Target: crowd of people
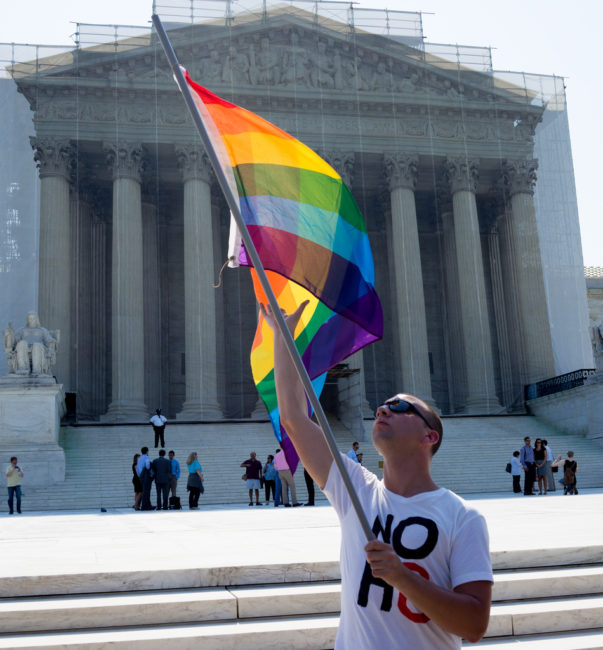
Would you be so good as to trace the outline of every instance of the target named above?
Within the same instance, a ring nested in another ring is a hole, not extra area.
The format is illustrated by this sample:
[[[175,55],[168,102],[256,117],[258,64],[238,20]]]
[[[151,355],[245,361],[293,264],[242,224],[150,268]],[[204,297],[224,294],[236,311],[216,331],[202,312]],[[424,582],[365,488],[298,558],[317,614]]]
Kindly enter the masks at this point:
[[[518,494],[522,492],[520,482],[522,471],[524,475],[524,485],[523,492],[524,496],[543,495],[556,491],[555,479],[554,474],[559,472],[558,468],[562,467],[563,474],[559,482],[563,487],[564,494],[579,494],[576,485],[577,462],[574,458],[574,451],[568,451],[566,460],[560,455],[555,458],[547,440],[539,438],[535,440],[534,447],[531,446],[531,438],[527,435],[524,439],[524,444],[520,451],[514,451],[508,468],[512,476],[512,488],[514,493]],[[539,492],[534,492],[536,484]]]
[[[242,477],[246,482],[249,498],[249,506],[261,506],[260,495],[261,488],[265,489],[265,498],[264,505],[270,505],[272,495],[272,502],[275,508],[282,504],[286,507],[315,506],[315,484],[309,472],[304,468],[304,480],[307,488],[308,500],[305,504],[298,502],[296,488],[291,470],[285,454],[281,449],[277,448],[274,455],[269,454],[264,465],[257,459],[257,455],[255,451],[250,452],[250,457],[241,463],[240,467],[246,470]],[[363,454],[358,451],[359,444],[356,440],[346,455],[361,465],[363,461]]]
[[[143,511],[156,510],[182,509],[180,498],[177,494],[178,482],[181,476],[180,462],[176,459],[174,450],[169,450],[167,459],[165,449],[159,449],[157,458],[150,460],[148,447],[144,446],[139,454],[134,454],[132,466],[134,493],[134,509]],[[200,496],[204,491],[204,482],[203,469],[199,461],[197,452],[192,451],[186,460],[187,474],[187,490],[189,494],[189,510],[197,510]],[[154,432],[155,448],[165,446],[165,432],[167,420],[162,414],[161,409],[156,409],[155,414],[149,420]],[[156,488],[156,506],[151,504],[151,494],[153,481]]]
[[[168,451],[168,459],[164,449],[158,450],[158,457],[150,461],[148,447],[144,446],[139,454],[135,454],[133,458],[132,470],[133,474],[132,481],[134,488],[134,510],[158,510],[181,509],[180,498],[177,494],[178,482],[181,475],[181,468],[173,450]],[[204,480],[202,467],[199,462],[197,452],[190,452],[186,462],[188,472],[187,487],[189,494],[189,509],[193,510],[198,509],[199,495],[204,492]],[[151,494],[153,481],[156,488],[156,506],[151,504]]]

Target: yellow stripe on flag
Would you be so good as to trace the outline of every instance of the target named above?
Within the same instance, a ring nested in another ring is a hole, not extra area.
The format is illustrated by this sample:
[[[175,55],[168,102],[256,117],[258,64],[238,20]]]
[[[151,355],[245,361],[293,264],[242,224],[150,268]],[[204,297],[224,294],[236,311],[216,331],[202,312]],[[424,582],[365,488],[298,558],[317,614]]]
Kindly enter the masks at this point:
[[[267,164],[280,165],[305,169],[321,173],[336,179],[341,178],[333,168],[304,144],[295,140],[287,140],[271,134],[252,132],[222,135],[222,137],[233,167],[244,164]]]

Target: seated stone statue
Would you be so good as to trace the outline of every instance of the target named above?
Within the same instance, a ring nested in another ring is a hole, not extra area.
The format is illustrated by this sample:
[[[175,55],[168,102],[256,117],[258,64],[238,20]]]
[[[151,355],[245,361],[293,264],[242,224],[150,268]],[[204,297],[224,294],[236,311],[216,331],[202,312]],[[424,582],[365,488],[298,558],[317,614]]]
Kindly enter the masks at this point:
[[[50,331],[42,327],[37,313],[29,312],[26,318],[26,325],[15,333],[10,322],[4,333],[3,339],[9,374],[26,375],[50,375],[50,367],[56,363],[56,354],[60,336],[60,330]]]
[[[591,323],[589,329],[593,351],[594,356],[597,357],[603,355],[603,322],[594,322],[591,318]]]

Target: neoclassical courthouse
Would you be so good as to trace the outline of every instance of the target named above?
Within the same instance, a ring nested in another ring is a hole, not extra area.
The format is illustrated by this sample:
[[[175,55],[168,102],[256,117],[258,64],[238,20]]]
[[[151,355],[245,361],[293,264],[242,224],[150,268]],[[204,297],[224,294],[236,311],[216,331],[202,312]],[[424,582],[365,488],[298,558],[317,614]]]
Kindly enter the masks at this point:
[[[194,79],[220,95],[262,115],[318,151],[344,178],[366,218],[376,269],[376,286],[384,306],[385,338],[349,360],[349,369],[356,370],[367,411],[398,390],[419,394],[445,414],[498,413],[522,408],[525,385],[579,369],[593,367],[563,81],[557,77],[494,72],[487,54],[478,48],[440,48],[426,44],[419,25],[411,34],[388,33],[384,28],[373,29],[296,5],[221,19],[173,25],[170,34],[179,58]],[[248,362],[256,311],[248,269],[224,270],[221,287],[215,289],[227,247],[229,212],[156,38],[149,30],[115,31],[102,42],[80,42],[72,49],[46,56],[43,49],[6,67],[34,124],[28,156],[40,174],[34,201],[39,202],[38,309],[43,326],[62,331],[55,375],[66,391],[76,393],[78,418],[121,422],[146,420],[159,405],[169,417],[193,422],[262,415]],[[337,377],[329,381],[330,408],[337,410]]]

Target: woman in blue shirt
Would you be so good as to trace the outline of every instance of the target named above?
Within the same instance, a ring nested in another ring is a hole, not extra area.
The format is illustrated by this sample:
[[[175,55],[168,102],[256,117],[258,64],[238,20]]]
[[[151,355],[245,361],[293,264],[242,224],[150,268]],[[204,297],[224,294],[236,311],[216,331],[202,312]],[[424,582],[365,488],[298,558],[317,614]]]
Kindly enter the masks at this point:
[[[186,462],[189,474],[187,484],[187,489],[189,492],[189,509],[198,509],[198,503],[201,492],[204,491],[203,485],[204,477],[203,479],[202,467],[198,461],[197,452],[191,452]]]

